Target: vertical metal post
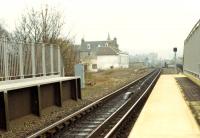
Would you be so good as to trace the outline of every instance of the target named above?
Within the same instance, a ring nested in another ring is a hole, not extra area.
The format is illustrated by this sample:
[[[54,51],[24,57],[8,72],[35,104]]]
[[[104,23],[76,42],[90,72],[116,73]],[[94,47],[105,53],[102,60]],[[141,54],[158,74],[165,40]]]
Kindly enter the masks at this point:
[[[8,101],[8,95],[7,91],[2,92],[4,93],[4,101],[5,115],[5,119],[6,127],[5,125],[6,130],[9,130],[10,127],[9,122],[9,114]]]
[[[54,90],[56,91],[55,96],[55,104],[60,107],[62,107],[62,82],[61,81],[54,84],[56,85],[54,85],[55,89]]]
[[[42,66],[43,72],[43,76],[46,76],[46,68],[45,55],[45,44],[42,44]]]
[[[51,43],[50,48],[50,56],[51,70],[51,74],[55,73],[54,72],[53,58],[53,45]]]
[[[175,73],[177,73],[176,62],[176,56],[177,48],[175,47],[174,46],[173,51],[175,55],[174,56],[174,60],[175,64],[174,62],[175,66],[174,64],[175,69]]]
[[[7,55],[8,57],[7,48],[8,48],[6,38],[4,40],[4,46],[3,44],[4,48],[3,46],[4,50],[4,54],[3,52],[4,56],[4,66],[5,76],[5,80],[8,80],[8,59]]]
[[[23,50],[22,45],[24,44],[20,44],[19,47],[19,60],[20,74],[20,78],[23,79],[24,77],[24,68],[23,55]]]
[[[58,75],[61,76],[61,65],[60,61],[61,63],[60,56],[60,48],[59,45],[57,51],[58,49]]]
[[[63,66],[62,71],[62,75],[64,78],[65,74],[65,68]]]
[[[33,42],[31,45],[31,53],[32,67],[32,76],[35,77],[36,73],[35,59],[35,46]]]
[[[176,51],[175,53],[175,71],[177,74],[177,69],[176,64],[177,60],[176,62]]]

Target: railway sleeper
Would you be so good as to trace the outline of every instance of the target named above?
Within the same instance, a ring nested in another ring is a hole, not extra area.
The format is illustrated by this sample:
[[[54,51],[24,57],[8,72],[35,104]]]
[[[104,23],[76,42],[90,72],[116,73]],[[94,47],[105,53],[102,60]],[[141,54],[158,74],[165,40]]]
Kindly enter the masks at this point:
[[[69,126],[70,124],[70,127],[65,127],[65,129],[63,129],[67,131],[62,132],[60,136],[69,137],[71,138],[76,137],[84,137],[88,136],[91,132],[90,129],[94,130],[101,124],[104,119],[105,121],[107,117],[116,111],[119,106],[118,105],[120,102],[121,101],[123,105],[124,100],[122,98],[122,102],[120,97],[116,97],[116,93],[115,95],[116,99],[112,101],[110,97],[100,102],[94,106],[85,110],[80,112],[69,120],[69,124],[66,124]],[[115,123],[120,119],[121,113],[119,113],[112,121],[109,119],[111,123],[111,126],[110,124],[105,127],[103,125],[102,128],[97,132],[106,133],[105,130],[109,131]],[[127,118],[129,119],[123,121],[122,124],[123,127],[119,127],[117,131],[118,133],[120,129],[123,134],[122,137],[124,134],[124,130],[126,130],[127,126],[131,122],[131,118]],[[143,99],[139,102],[137,107],[133,110],[135,112],[142,107],[143,107],[144,103],[142,102],[146,101],[146,99],[149,96],[144,96],[147,97]],[[133,95],[138,95],[137,97],[139,98],[141,92],[147,88],[147,86],[145,85],[143,85],[140,90],[139,90]],[[103,109],[103,103],[108,103],[109,105],[106,109],[98,110],[95,109],[98,107],[102,107]],[[149,76],[151,77],[152,75],[149,75],[141,80],[142,83],[145,79],[145,82],[147,83],[151,82]],[[99,114],[104,116],[106,117],[99,118],[99,120],[96,118],[95,117],[99,116]],[[126,112],[127,110],[126,108],[120,111],[121,112]],[[93,113],[94,117],[95,118],[89,118],[92,117],[89,113]],[[133,102],[133,99],[131,103],[128,102],[128,106]],[[91,119],[89,120],[83,120],[87,118]],[[137,117],[139,115],[138,114],[133,117]],[[88,114],[88,117],[82,117],[86,115],[87,116]],[[127,89],[123,90],[125,91],[129,90]],[[148,78],[150,80],[146,81]],[[110,109],[108,108],[113,107]],[[139,83],[136,84],[139,85]],[[55,132],[51,133],[54,134],[54,133]],[[116,102],[117,100],[117,104]]]

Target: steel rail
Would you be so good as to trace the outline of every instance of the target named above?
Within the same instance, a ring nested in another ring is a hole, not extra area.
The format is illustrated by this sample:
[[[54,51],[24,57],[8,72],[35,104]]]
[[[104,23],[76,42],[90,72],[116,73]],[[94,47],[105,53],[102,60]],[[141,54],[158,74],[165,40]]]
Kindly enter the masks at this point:
[[[120,111],[124,108],[125,108],[125,107],[127,104],[131,99],[130,97],[125,103],[122,104],[124,105],[122,105],[110,116],[105,120],[104,121],[101,125],[99,125],[96,129],[91,132],[93,133],[89,133],[91,134],[87,136],[88,138],[93,137],[94,137],[93,134],[94,136],[96,132],[97,134],[97,130],[98,132],[101,128],[102,127],[109,121],[114,117],[112,116],[114,116]]]
[[[100,133],[102,129],[103,130],[109,123],[110,122],[115,119],[115,118],[120,112],[121,111],[125,108],[127,108],[129,109],[127,112],[122,118],[123,119],[119,119],[122,121],[124,120],[124,116],[126,116],[129,112],[130,110],[131,109],[135,108],[136,106],[139,102],[147,93],[152,86],[159,75],[160,74],[160,70],[157,75],[156,75],[154,79],[151,83],[149,86],[148,84],[148,86],[142,94],[137,100],[138,101],[134,102],[133,106],[130,107],[130,109],[129,108],[129,105],[127,105],[128,103],[131,99],[130,97],[129,100],[125,103],[115,112],[107,119],[100,125],[94,130],[93,129],[92,133],[89,133],[91,134],[86,137],[89,138],[94,138],[98,137],[99,133],[99,131]],[[150,78],[155,74],[151,74],[152,75],[148,77]],[[141,83],[145,83],[147,79],[145,80],[143,80],[145,81]],[[117,126],[112,127],[114,128]],[[110,132],[111,133],[113,130]]]
[[[149,91],[150,88],[151,90],[152,85],[155,83],[159,76],[161,72],[160,70],[159,72],[152,82],[145,91],[133,105],[127,112],[117,123],[106,135],[104,138],[108,138],[112,136],[118,129],[126,118],[130,115],[133,110],[138,104],[142,99]]]
[[[134,85],[132,84],[136,83],[147,76],[154,72],[155,71],[151,71],[151,72],[131,82],[117,90],[107,95],[92,103],[83,108],[68,116],[48,126],[28,136],[27,138],[33,138],[41,136],[46,133],[50,130],[64,123],[65,122],[70,121],[70,119],[72,119],[81,114],[89,110],[102,103],[102,102],[107,100],[120,93],[125,89],[131,85]]]

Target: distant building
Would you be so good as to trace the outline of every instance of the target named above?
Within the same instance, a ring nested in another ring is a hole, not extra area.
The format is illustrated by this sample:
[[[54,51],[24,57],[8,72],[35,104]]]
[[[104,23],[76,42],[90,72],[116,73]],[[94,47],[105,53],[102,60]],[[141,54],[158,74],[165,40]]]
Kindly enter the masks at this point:
[[[158,55],[155,53],[151,53],[147,54],[138,54],[130,56],[130,63],[133,65],[131,66],[136,65],[136,66],[140,63],[145,65],[143,66],[150,67],[156,67],[160,64],[160,60],[158,59]]]
[[[200,42],[200,19],[195,26],[193,28],[184,42],[184,50],[183,65],[183,69],[185,73],[188,73],[192,75],[198,77],[196,78],[200,78],[200,44],[199,46]]]
[[[111,41],[109,34],[108,37],[106,41],[86,41],[83,39],[81,40],[81,44],[79,50],[80,55],[79,53],[80,62],[84,64],[85,65],[85,69],[92,72],[95,72],[99,70],[103,70],[113,68],[128,68],[129,66],[129,58],[128,54],[123,52],[119,50],[117,42],[117,38],[115,38],[112,40]]]
[[[146,67],[145,62],[130,62],[130,67],[139,68],[145,68]]]

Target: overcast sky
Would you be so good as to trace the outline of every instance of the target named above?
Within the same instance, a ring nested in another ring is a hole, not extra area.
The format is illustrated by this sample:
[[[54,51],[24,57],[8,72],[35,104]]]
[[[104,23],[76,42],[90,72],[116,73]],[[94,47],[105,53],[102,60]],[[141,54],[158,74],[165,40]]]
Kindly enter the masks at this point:
[[[57,8],[64,14],[66,24],[65,29],[66,35],[70,30],[71,36],[75,36],[75,43],[79,44],[83,36],[86,41],[104,40],[106,39],[109,31],[111,38],[116,37],[121,50],[127,51],[131,54],[137,54],[153,52],[157,52],[161,58],[170,58],[174,55],[172,51],[173,47],[178,47],[178,56],[182,56],[184,41],[194,25],[199,20],[200,16],[199,0],[13,0],[0,0],[0,23],[3,23],[6,28],[10,31],[12,31],[20,18],[20,16],[25,10],[25,9],[33,7],[38,8],[47,3],[49,5]]]

